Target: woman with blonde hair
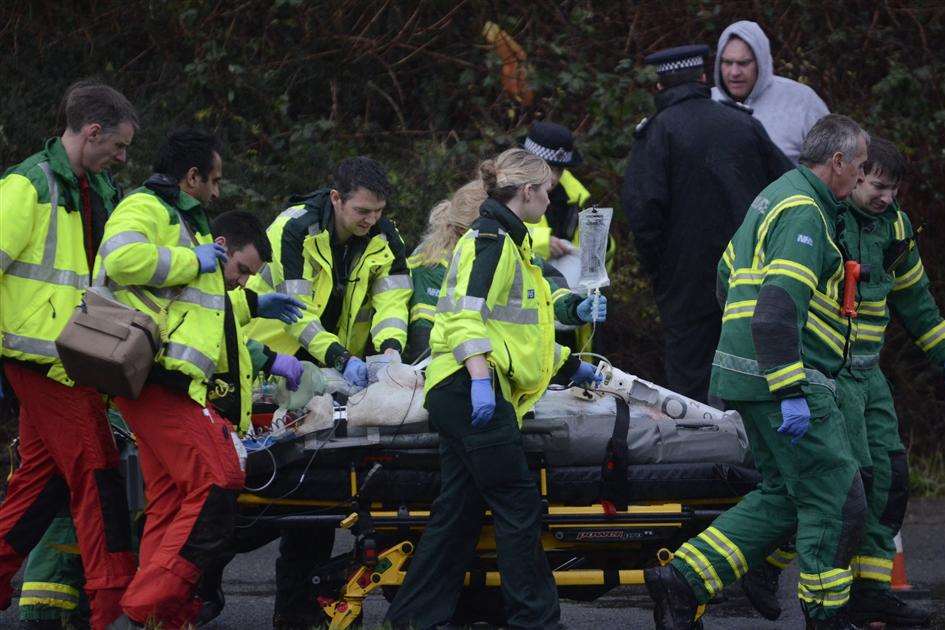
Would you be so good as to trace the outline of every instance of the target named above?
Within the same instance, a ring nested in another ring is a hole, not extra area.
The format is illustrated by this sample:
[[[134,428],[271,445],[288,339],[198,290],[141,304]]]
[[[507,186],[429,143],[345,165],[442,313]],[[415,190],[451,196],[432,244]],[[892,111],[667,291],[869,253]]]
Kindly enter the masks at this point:
[[[431,425],[440,436],[441,490],[416,553],[387,616],[395,627],[431,628],[450,621],[463,586],[464,573],[471,568],[485,510],[491,510],[495,531],[498,570],[510,628],[558,628],[560,613],[555,582],[540,543],[542,510],[540,496],[527,464],[520,428],[523,417],[551,383],[593,385],[600,381],[593,366],[571,356],[568,349],[556,344],[551,289],[534,262],[526,224],[539,220],[549,203],[551,172],[545,161],[517,147],[479,165],[486,197],[479,209],[479,216],[455,245],[438,301],[430,341],[432,359],[426,371],[426,405]]]
[[[408,339],[404,359],[410,363],[428,353],[430,336],[442,284],[447,272],[455,245],[475,220],[479,217],[480,207],[488,197],[481,179],[475,179],[462,186],[448,199],[438,202],[430,212],[427,229],[421,241],[408,261],[413,289],[410,305]],[[570,325],[583,325],[593,316],[590,309],[578,308],[584,298],[568,290],[566,281],[553,266],[542,263],[542,273],[551,286],[555,317],[558,322]],[[606,298],[599,299],[598,322],[606,318]]]

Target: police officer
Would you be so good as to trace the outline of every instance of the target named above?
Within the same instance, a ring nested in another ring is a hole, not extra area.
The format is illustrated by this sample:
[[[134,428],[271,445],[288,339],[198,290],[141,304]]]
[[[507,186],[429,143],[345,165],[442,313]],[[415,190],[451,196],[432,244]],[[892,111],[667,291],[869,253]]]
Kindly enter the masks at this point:
[[[579,213],[590,201],[590,193],[570,170],[584,163],[581,154],[575,147],[572,132],[560,124],[544,121],[532,123],[527,135],[520,143],[523,148],[545,160],[552,169],[552,187],[549,193],[550,204],[547,211],[536,224],[529,226],[535,254],[554,266],[555,260],[573,252],[580,246]],[[571,331],[558,331],[557,338],[559,342],[570,347],[574,352],[591,351],[590,343],[593,330],[591,324],[583,324]],[[616,245],[612,238],[608,238],[606,261],[608,271],[611,266]]]
[[[657,112],[636,127],[633,146],[622,186],[622,202],[633,233],[640,265],[651,279],[663,327],[667,387],[706,403],[712,354],[719,337],[721,314],[715,293],[716,283],[714,269],[727,242],[740,224],[750,203],[758,192],[792,166],[747,109],[735,103],[723,104],[713,102],[705,82],[704,61],[709,49],[705,45],[694,45],[668,49],[649,55],[644,62],[656,66],[659,81],[656,99]]]
[[[387,617],[396,626],[425,630],[450,621],[463,585],[463,577],[473,560],[486,507],[492,512],[496,532],[497,560],[510,628],[554,628],[560,619],[556,585],[540,543],[541,505],[537,484],[528,467],[519,431],[523,418],[552,382],[588,383],[595,379],[594,367],[571,356],[569,350],[555,343],[551,291],[533,257],[526,223],[534,223],[547,209],[551,173],[544,161],[516,147],[480,165],[481,176],[489,197],[480,207],[480,216],[457,243],[437,307],[431,338],[432,360],[426,371],[426,409],[440,437],[441,494],[433,505],[431,517]]]

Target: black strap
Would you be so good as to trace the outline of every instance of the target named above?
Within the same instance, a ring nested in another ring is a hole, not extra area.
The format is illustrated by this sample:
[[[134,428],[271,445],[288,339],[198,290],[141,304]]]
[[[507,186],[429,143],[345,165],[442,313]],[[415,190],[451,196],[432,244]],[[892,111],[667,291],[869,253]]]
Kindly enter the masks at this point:
[[[601,501],[607,501],[613,504],[615,508],[622,511],[627,509],[629,492],[627,474],[629,463],[629,452],[627,441],[629,430],[629,405],[623,400],[616,397],[616,416],[612,435],[607,445],[606,455],[601,470]]]

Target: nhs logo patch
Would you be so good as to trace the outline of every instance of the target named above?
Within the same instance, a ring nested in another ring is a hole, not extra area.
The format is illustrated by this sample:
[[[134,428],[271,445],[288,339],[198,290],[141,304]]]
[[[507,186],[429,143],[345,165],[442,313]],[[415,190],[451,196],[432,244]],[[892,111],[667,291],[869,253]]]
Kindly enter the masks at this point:
[[[530,289],[527,291],[527,295],[528,299],[534,299],[535,295],[535,291],[534,289]]]
[[[797,237],[797,242],[811,247],[814,245],[813,240],[810,236],[803,234],[799,234]]]
[[[429,295],[433,297],[439,297],[440,293],[440,289],[435,287],[428,287],[426,290],[428,294]]]

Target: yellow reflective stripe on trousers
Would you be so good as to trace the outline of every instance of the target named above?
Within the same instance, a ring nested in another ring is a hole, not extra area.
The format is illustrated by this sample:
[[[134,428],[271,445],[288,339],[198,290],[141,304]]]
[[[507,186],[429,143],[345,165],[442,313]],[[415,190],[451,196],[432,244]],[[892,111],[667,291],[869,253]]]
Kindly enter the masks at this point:
[[[861,321],[857,320],[856,325],[856,340],[870,341],[875,342],[882,342],[885,330],[885,326],[867,324]]]
[[[945,337],[945,321],[938,324],[930,330],[917,339],[916,343],[922,351],[927,352],[940,343]]]
[[[803,364],[799,361],[765,375],[768,384],[769,390],[773,392],[777,390],[791,385],[805,379],[806,375]]]
[[[709,595],[713,596],[723,589],[723,584],[714,568],[706,556],[699,551],[696,547],[687,542],[682,545],[673,555],[683,560],[700,578]]]
[[[68,610],[72,610],[76,608],[79,602],[80,594],[78,590],[65,584],[41,582],[23,582],[19,606],[42,605]]]
[[[855,556],[851,561],[851,572],[854,579],[868,579],[887,583],[891,582],[893,566],[893,561],[883,558],[864,556]]]
[[[722,320],[724,322],[740,318],[745,318],[753,316],[757,300],[745,300],[741,301],[726,303]]]
[[[748,568],[747,562],[742,552],[734,543],[717,528],[710,526],[696,537],[708,544],[721,556],[726,560],[732,569],[736,579],[739,578],[747,572]]]
[[[782,570],[788,566],[797,556],[797,551],[786,551],[779,549],[777,549],[769,555],[766,559],[768,563]]]
[[[924,276],[924,268],[921,260],[918,260],[913,267],[901,275],[897,275],[893,283],[892,291],[898,291],[906,289],[917,283]]]
[[[815,574],[801,572],[798,581],[798,597],[803,601],[828,607],[839,607],[845,605],[849,599],[850,589],[853,578],[850,570],[838,568]]]
[[[809,330],[813,333],[840,356],[843,356],[844,351],[845,339],[836,331],[831,328],[828,324],[818,317],[813,312],[809,312],[807,321],[805,325],[805,329]]]
[[[857,309],[859,315],[864,316],[877,317],[879,318],[887,316],[887,303],[885,299],[878,301],[862,301],[858,304]]]
[[[766,275],[779,275],[791,278],[805,285],[813,291],[817,290],[818,279],[815,273],[807,267],[797,262],[785,259],[774,259],[765,268]]]

